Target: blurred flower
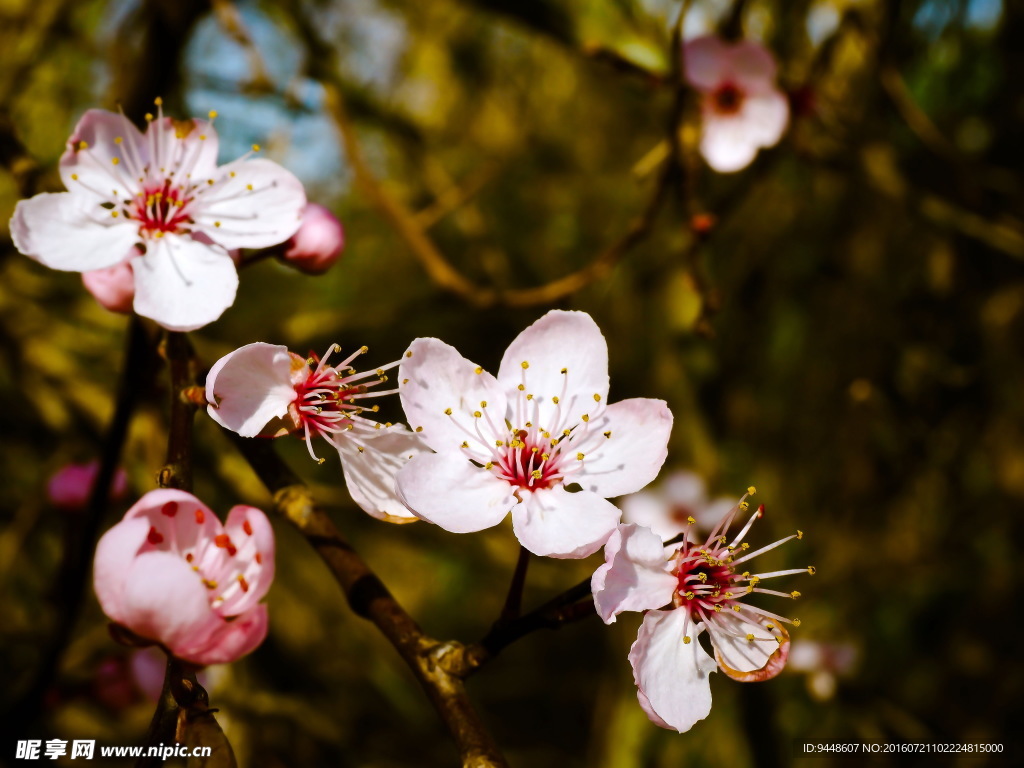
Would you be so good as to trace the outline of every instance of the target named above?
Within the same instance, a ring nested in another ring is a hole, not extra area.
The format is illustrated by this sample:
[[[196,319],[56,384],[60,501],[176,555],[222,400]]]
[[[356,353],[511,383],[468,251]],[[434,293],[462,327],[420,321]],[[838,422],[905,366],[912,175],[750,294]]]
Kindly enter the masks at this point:
[[[81,273],[84,287],[89,291],[99,304],[109,311],[119,313],[131,313],[135,294],[135,283],[133,271],[130,260],[125,260],[113,266]]]
[[[653,480],[664,462],[673,418],[664,401],[638,398],[608,405],[608,344],[590,316],[581,312],[551,311],[519,335],[504,354],[497,379],[460,355],[454,348],[432,337],[414,340],[399,371],[402,403],[410,423],[436,453],[417,456],[399,472],[396,482],[400,497],[416,515],[457,534],[494,527],[512,510],[513,527],[520,543],[534,554],[568,558],[582,558],[600,549],[620,519],[620,510],[605,499],[634,492]]]
[[[856,646],[848,643],[840,644],[815,642],[810,640],[804,640],[793,643],[790,653],[788,668],[793,672],[807,673],[807,687],[812,696],[819,701],[827,701],[834,696],[837,685],[837,678],[850,672],[856,662],[858,654]]]
[[[149,492],[126,513],[124,519],[104,534],[97,547],[94,564],[94,588],[106,616],[139,637],[157,643],[179,659],[199,665],[231,662],[249,653],[261,643],[267,633],[267,609],[259,602],[267,592],[274,577],[274,535],[269,521],[260,510],[246,506],[233,507],[224,526],[210,510],[195,497],[183,491],[167,489]]]
[[[140,698],[140,692],[133,680],[130,672],[128,660],[123,656],[117,654],[104,658],[98,665],[91,685],[93,697],[108,708],[115,711],[127,708],[138,702]],[[162,687],[162,672],[161,668],[161,689]]]
[[[63,467],[50,478],[47,487],[47,497],[56,507],[70,511],[81,510],[86,506],[94,482],[99,470],[99,461],[92,461],[84,464],[70,464]],[[110,489],[110,500],[122,499],[127,490],[127,475],[122,467],[115,470]]]
[[[672,473],[655,488],[629,495],[620,501],[624,521],[649,528],[663,540],[667,541],[685,532],[709,532],[735,504],[730,497],[720,497],[713,501],[708,499],[703,478],[689,471],[677,471]]]
[[[283,258],[287,263],[305,273],[316,275],[326,272],[340,258],[345,242],[344,232],[341,222],[324,206],[314,203],[308,203],[303,211],[301,224],[298,230],[287,243]]]
[[[760,148],[772,146],[778,142],[788,123],[789,109],[787,98],[775,85],[776,64],[768,50],[751,40],[731,44],[715,36],[703,36],[684,43],[685,78],[701,95],[702,129],[700,146],[701,154],[714,170],[724,173],[738,171],[751,163]]]
[[[738,572],[736,567],[803,534],[799,532],[746,555],[749,545],[742,540],[764,509],[760,507],[729,545],[725,536],[737,512],[748,509],[745,495],[700,546],[686,542],[668,549],[654,532],[633,524],[623,524],[611,535],[605,549],[606,562],[591,577],[596,610],[606,623],[612,623],[620,611],[647,611],[629,655],[641,705],[653,723],[684,733],[711,711],[709,673],[719,669],[730,678],[743,682],[761,681],[776,676],[786,664],[790,643],[783,622],[799,626],[799,619],[792,620],[742,602],[745,595],[755,592],[796,599],[800,592],[782,592],[757,586],[765,579],[814,571],[813,567],[761,573]],[[703,649],[697,639],[706,629],[714,652],[714,659]]]
[[[305,196],[302,184],[289,172],[269,160],[244,157],[218,168],[217,163],[218,140],[212,122],[195,119],[180,121],[163,117],[162,106],[156,119],[152,115],[144,135],[123,115],[89,109],[78,123],[60,162],[61,177],[69,192],[40,194],[19,202],[11,222],[11,235],[18,250],[54,269],[87,272],[113,267],[128,258],[135,281],[134,311],[172,330],[193,330],[216,319],[233,303],[239,279],[229,249],[266,247],[283,242],[297,230]]]
[[[341,350],[333,344],[321,359],[314,355],[306,360],[281,346],[258,342],[241,347],[217,361],[207,376],[206,391],[209,415],[220,425],[245,437],[265,436],[275,437],[294,432],[305,440],[310,455],[321,464],[324,460],[315,454],[311,439],[319,435],[338,452],[349,491],[354,501],[369,515],[392,522],[409,522],[416,519],[395,496],[394,476],[410,457],[425,450],[418,437],[399,424],[381,424],[363,414],[377,412],[379,407],[363,405],[366,399],[395,393],[399,390],[370,391],[389,379],[385,372],[400,363],[394,362],[372,371],[358,373],[349,365],[368,350],[364,346],[336,365],[328,365],[328,358]]]

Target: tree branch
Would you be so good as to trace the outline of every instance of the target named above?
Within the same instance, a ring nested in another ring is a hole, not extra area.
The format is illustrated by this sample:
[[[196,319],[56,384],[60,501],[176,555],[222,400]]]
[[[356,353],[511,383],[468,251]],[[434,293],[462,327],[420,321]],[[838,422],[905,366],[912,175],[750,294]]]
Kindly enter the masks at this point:
[[[278,456],[269,440],[240,438],[232,434],[233,440],[254,471],[273,495],[275,511],[285,518],[303,534],[324,561],[341,587],[352,610],[358,615],[372,622],[392,644],[412,671],[441,717],[458,746],[464,768],[501,768],[507,764],[473,707],[460,676],[450,671],[449,658],[461,658],[464,654],[463,645],[453,641],[442,642],[427,636],[391,594],[377,575],[342,536],[325,512],[319,507],[306,486]]]

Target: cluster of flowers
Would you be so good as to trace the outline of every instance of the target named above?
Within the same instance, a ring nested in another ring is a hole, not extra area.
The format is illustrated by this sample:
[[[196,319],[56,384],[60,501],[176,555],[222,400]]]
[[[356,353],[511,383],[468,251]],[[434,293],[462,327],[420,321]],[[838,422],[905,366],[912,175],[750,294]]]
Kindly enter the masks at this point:
[[[511,516],[514,534],[526,550],[544,557],[583,559],[604,548],[605,560],[592,577],[597,613],[609,624],[623,611],[644,611],[642,627],[629,655],[641,703],[654,723],[683,732],[709,713],[711,700],[708,673],[717,668],[738,681],[774,677],[786,662],[790,642],[784,624],[799,623],[744,602],[750,593],[798,597],[759,586],[764,580],[814,569],[795,569],[753,574],[738,567],[801,533],[749,553],[744,538],[764,508],[759,507],[730,542],[727,532],[737,514],[749,512],[746,497],[720,510],[702,543],[695,538],[704,487],[690,478],[675,478],[668,505],[639,494],[626,504],[627,520],[609,499],[635,494],[655,479],[665,461],[673,417],[664,401],[642,398],[609,403],[608,344],[589,314],[552,310],[520,334],[504,353],[496,377],[437,338],[418,338],[397,361],[361,373],[353,365],[367,347],[345,354],[335,344],[322,356],[300,356],[281,346],[259,342],[245,345],[217,361],[206,378],[208,412],[213,421],[245,437],[299,436],[317,462],[318,439],[337,451],[351,498],[370,515],[396,524],[423,519],[455,534],[484,530]],[[143,134],[122,115],[92,109],[79,121],[59,165],[67,191],[19,202],[10,227],[17,249],[52,268],[83,272],[86,285],[105,307],[149,317],[171,331],[193,330],[217,319],[235,300],[240,249],[269,249],[300,270],[316,274],[331,266],[343,247],[342,227],[326,209],[307,203],[301,183],[284,168],[252,154],[218,167],[214,119],[178,121],[164,116],[159,101]],[[235,506],[224,524],[196,497],[178,490],[157,490],[145,494],[99,542],[95,558],[95,591],[105,612],[134,644],[158,644],[169,654],[198,666],[235,660],[258,646],[268,631],[265,597],[274,575],[274,536],[266,515],[253,507]],[[788,116],[785,100],[772,84],[775,64],[760,46],[701,38],[685,46],[686,75],[703,97],[705,158],[717,170],[737,170],[780,136]],[[79,505],[96,467],[81,467],[54,484],[54,497]],[[379,422],[371,398],[397,393],[410,426]],[[711,657],[697,640],[706,630],[715,656]]]

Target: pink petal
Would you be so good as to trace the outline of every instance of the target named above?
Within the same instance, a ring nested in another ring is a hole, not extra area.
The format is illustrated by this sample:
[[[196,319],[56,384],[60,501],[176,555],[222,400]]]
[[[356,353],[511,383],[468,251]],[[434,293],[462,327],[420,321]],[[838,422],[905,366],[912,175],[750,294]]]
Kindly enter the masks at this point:
[[[267,607],[264,603],[253,607],[246,613],[230,622],[221,621],[214,632],[203,644],[183,649],[176,655],[195,664],[206,665],[234,662],[256,649],[265,639],[269,625]]]
[[[136,282],[135,310],[137,314],[154,320],[168,330],[185,331],[194,330],[215,320],[233,303],[238,285],[238,279],[235,264],[227,253],[186,236],[168,235],[162,238],[149,240],[147,254],[131,259]]]
[[[685,76],[686,80],[697,89],[707,91],[713,90],[724,81],[727,76],[730,60],[728,44],[716,36],[709,35],[696,38],[685,43],[683,49]]]
[[[193,217],[197,225],[214,241],[226,248],[263,248],[284,242],[298,230],[306,200],[303,184],[292,174],[271,160],[258,158],[236,161],[218,169],[217,182],[196,201]]]
[[[291,380],[292,359],[286,347],[257,342],[244,346],[219,359],[210,370],[206,382],[206,397],[209,404],[208,413],[215,422],[244,437],[256,437],[272,419],[286,416],[289,404],[298,397]]]
[[[675,519],[673,507],[666,498],[664,493],[649,491],[642,491],[622,497],[618,503],[622,510],[624,521],[648,528],[665,542],[686,530],[687,526],[686,522]]]
[[[695,723],[709,715],[711,707],[709,673],[716,670],[715,661],[704,651],[697,639],[696,628],[685,608],[667,611],[653,610],[647,613],[629,655],[640,702],[654,723],[682,733],[689,730]],[[689,643],[684,643],[684,636],[691,638]]]
[[[535,395],[536,413],[535,422],[553,430],[558,409],[573,414],[576,418],[585,413],[594,413],[607,398],[609,385],[607,342],[593,319],[587,313],[553,310],[528,327],[513,341],[504,354],[497,379],[504,391],[511,392],[523,383],[526,393]],[[557,396],[561,402],[557,405],[551,400]],[[528,362],[528,369],[521,365]]]
[[[464,455],[461,445],[465,440],[476,454],[489,455],[495,439],[507,437],[505,418],[507,408],[505,395],[494,377],[463,357],[451,346],[434,338],[420,338],[413,341],[399,369],[400,397],[410,428],[422,427],[421,439],[437,452]],[[486,412],[495,428],[482,416],[478,418],[473,414]]]
[[[705,109],[700,145],[701,154],[712,169],[720,173],[731,173],[741,170],[750,164],[756,156],[759,146],[756,141],[752,141],[746,125],[738,115],[720,117],[711,115],[709,111]]]
[[[492,527],[501,522],[516,502],[510,485],[483,468],[477,467],[458,454],[420,454],[407,463],[396,476],[396,489],[403,503],[418,517],[455,533],[473,532]]]
[[[132,311],[135,292],[135,283],[133,271],[129,261],[125,260],[119,264],[99,270],[95,270],[82,273],[82,280],[85,287],[102,307],[112,312],[126,314]]]
[[[123,597],[129,571],[140,549],[145,542],[150,526],[146,519],[125,519],[108,530],[98,542],[94,559],[93,579],[95,591],[99,602],[105,614],[117,623],[124,623],[125,615]]]
[[[605,543],[605,563],[596,570],[592,578],[592,591],[597,611],[606,624],[614,623],[616,615],[623,611],[640,611],[662,607],[669,603],[677,586],[677,578],[668,572],[665,548],[661,539],[647,528],[620,524]]]
[[[605,411],[598,429],[611,432],[610,436],[599,444],[598,448],[587,452],[582,472],[576,476],[583,487],[606,498],[615,497],[640,490],[656,477],[667,456],[667,446],[674,418],[664,401],[644,398],[634,398],[610,405]]]
[[[777,675],[785,665],[790,645],[788,633],[776,621],[774,631],[764,627],[768,620],[763,617],[746,621],[742,615],[724,611],[711,617],[708,629],[715,652],[715,657],[723,673],[742,682],[751,682],[769,679]],[[753,635],[753,640],[746,639],[748,635]],[[782,643],[778,642],[777,637],[782,638]]]
[[[206,642],[222,621],[211,609],[207,595],[207,590],[198,574],[178,555],[170,552],[152,551],[137,556],[128,571],[122,599],[123,615],[119,622],[138,635],[161,643],[177,656],[179,649]]]
[[[587,491],[571,493],[559,486],[548,489],[523,493],[523,503],[513,508],[513,527],[519,541],[528,551],[541,556],[575,559],[586,557],[600,549],[614,530],[620,518],[620,510],[600,496]]]
[[[136,226],[123,216],[114,219],[111,213],[93,202],[67,193],[43,193],[27,200],[20,200],[10,224],[12,238],[17,249],[22,253],[53,269],[82,272],[106,268],[122,262],[133,250],[134,245],[139,239]]]
[[[68,141],[68,146],[60,161],[60,176],[69,192],[97,204],[101,202],[113,202],[134,196],[137,186],[137,177],[142,174],[142,169],[150,160],[143,135],[124,115],[97,109],[92,109],[85,112]],[[119,163],[112,163],[115,157]]]
[[[239,615],[249,610],[267,594],[275,575],[275,539],[272,526],[266,515],[259,509],[243,505],[237,505],[231,509],[223,529],[236,549],[236,554],[230,557],[230,563],[225,578],[234,579],[239,586],[224,598],[224,602],[215,607],[216,612],[223,617]],[[240,586],[239,574],[244,580],[245,588]]]
[[[344,232],[341,222],[324,206],[314,203],[308,203],[303,212],[299,229],[288,242],[283,258],[286,263],[308,274],[321,274],[327,271],[341,255],[345,242]]]
[[[762,95],[745,99],[739,117],[743,121],[747,137],[761,147],[770,147],[777,143],[787,127],[789,114],[789,102],[783,93],[773,88],[768,90]]]
[[[409,431],[402,425],[393,425],[361,440],[363,451],[359,451],[357,444],[344,434],[337,437],[336,442],[347,488],[353,499],[360,508],[375,518],[396,523],[412,522],[418,519],[399,499],[395,487],[395,478],[398,472],[414,457],[428,450],[417,434]]]
[[[742,89],[750,94],[760,94],[774,87],[777,68],[776,62],[768,49],[758,43],[748,40],[744,40],[732,45],[728,52],[729,73],[736,82]]]
[[[74,464],[66,465],[52,476],[47,486],[47,497],[55,506],[69,511],[83,509],[87,503],[99,469],[99,460],[80,465]],[[110,490],[110,500],[115,500],[123,497],[127,489],[127,475],[123,468],[118,467],[115,471]]]
[[[155,703],[161,696],[167,663],[166,654],[156,646],[152,646],[134,651],[129,662],[133,678],[137,687],[147,699]]]

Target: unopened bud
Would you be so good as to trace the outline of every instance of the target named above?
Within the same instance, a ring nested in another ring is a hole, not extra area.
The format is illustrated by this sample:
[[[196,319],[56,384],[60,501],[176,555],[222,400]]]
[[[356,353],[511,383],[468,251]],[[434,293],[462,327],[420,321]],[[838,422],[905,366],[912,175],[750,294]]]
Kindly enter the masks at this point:
[[[315,203],[308,203],[303,211],[301,227],[288,242],[283,257],[285,262],[305,273],[315,275],[325,273],[340,256],[345,244],[344,232],[341,222],[325,207]]]

